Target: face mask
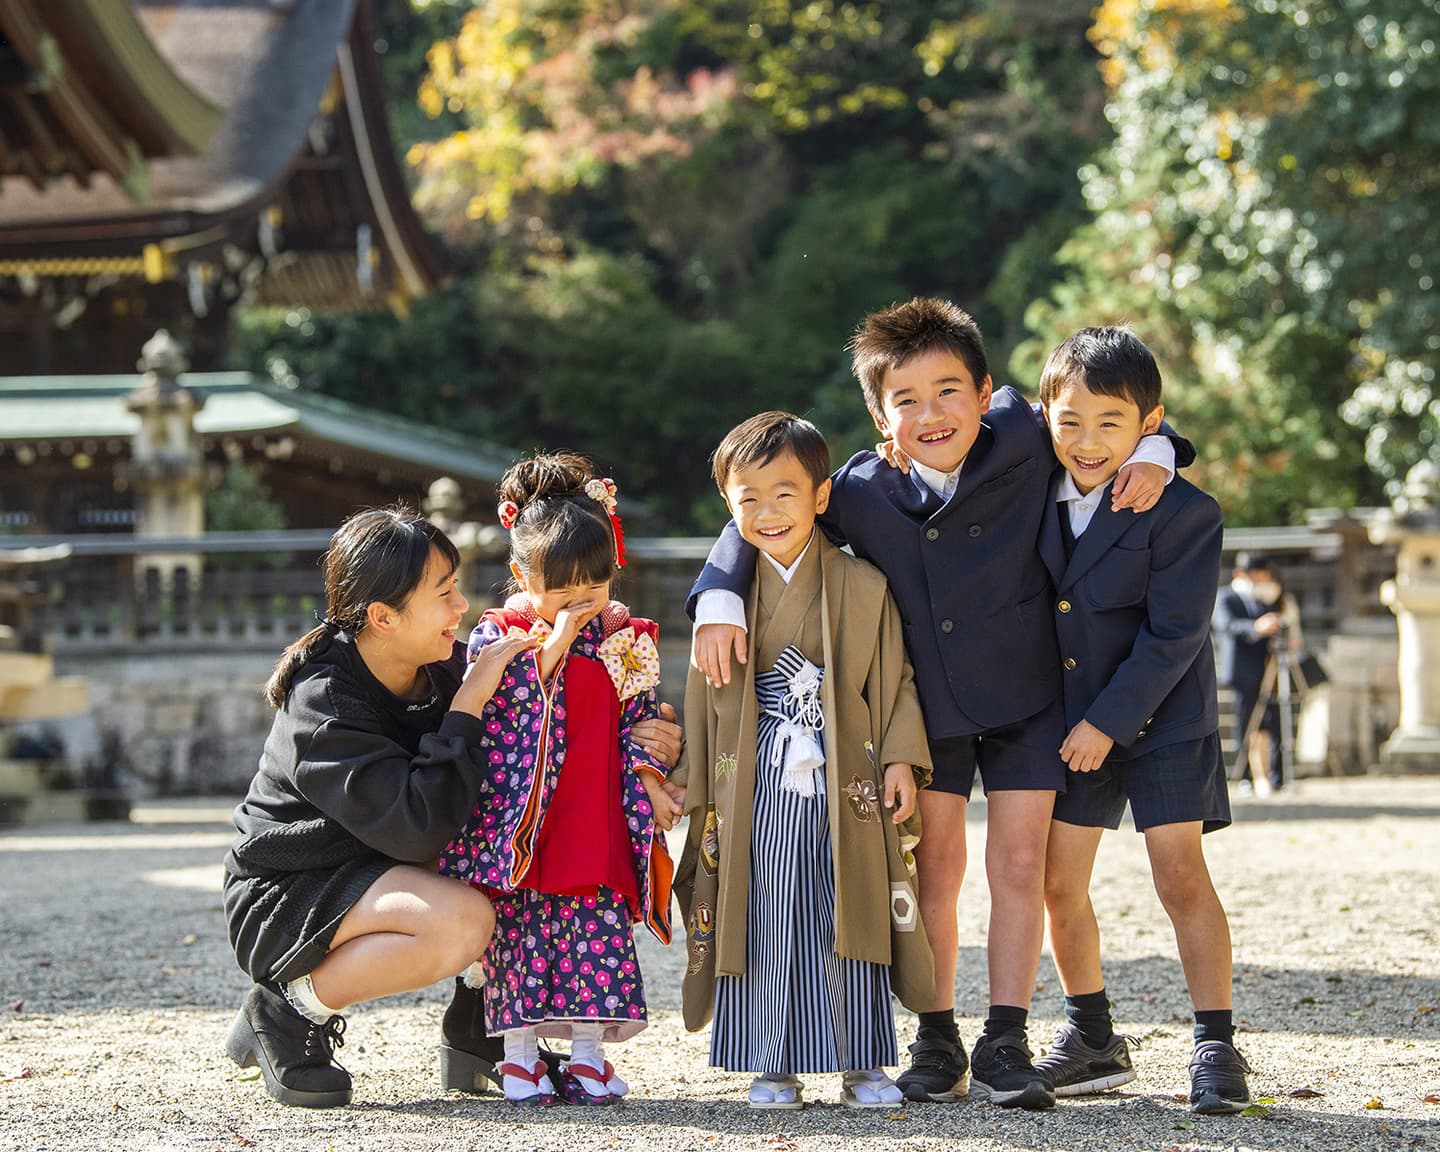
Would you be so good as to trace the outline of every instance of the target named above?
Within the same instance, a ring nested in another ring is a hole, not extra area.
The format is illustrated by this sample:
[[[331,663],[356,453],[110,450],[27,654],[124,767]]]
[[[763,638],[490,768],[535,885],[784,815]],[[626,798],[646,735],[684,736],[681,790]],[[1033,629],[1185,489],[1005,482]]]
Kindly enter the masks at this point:
[[[1253,596],[1253,586],[1252,581],[1247,577],[1237,576],[1232,579],[1231,586],[1233,590],[1242,597],[1249,597]]]
[[[1279,585],[1272,581],[1261,581],[1253,584],[1252,591],[1255,599],[1265,604],[1274,604],[1280,599],[1281,589]]]

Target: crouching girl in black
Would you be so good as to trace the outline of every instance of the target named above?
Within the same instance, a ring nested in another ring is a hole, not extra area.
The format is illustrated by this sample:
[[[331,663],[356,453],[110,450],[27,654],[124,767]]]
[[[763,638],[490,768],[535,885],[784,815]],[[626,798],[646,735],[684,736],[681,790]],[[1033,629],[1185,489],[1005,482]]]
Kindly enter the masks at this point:
[[[464,642],[454,635],[469,604],[457,586],[458,553],[445,535],[424,519],[402,510],[376,509],[354,514],[338,530],[324,559],[327,608],[323,624],[289,646],[264,690],[277,713],[249,793],[234,814],[239,836],[226,858],[224,904],[235,958],[255,982],[229,1032],[226,1052],[243,1066],[258,1064],[270,1094],[284,1104],[326,1108],[350,1102],[352,1078],[332,1060],[345,1026],[341,1012],[351,1004],[420,988],[462,972],[486,949],[495,919],[487,897],[466,883],[436,874],[433,862],[473,811],[481,784],[482,711],[509,660],[536,640],[521,635],[491,644],[466,670]],[[446,1086],[474,1090],[496,1082],[501,1045],[485,1035],[480,994],[459,982],[443,1023],[442,1063]],[[649,733],[668,760],[678,751],[678,728],[657,720]]]

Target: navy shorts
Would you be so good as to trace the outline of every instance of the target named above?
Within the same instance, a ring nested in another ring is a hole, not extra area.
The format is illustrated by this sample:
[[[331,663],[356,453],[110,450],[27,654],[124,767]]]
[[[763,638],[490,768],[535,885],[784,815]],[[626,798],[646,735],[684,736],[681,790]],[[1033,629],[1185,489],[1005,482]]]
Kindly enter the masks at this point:
[[[933,770],[928,790],[956,794],[969,798],[978,768],[986,794],[997,791],[1030,790],[1064,792],[1068,770],[1058,754],[1065,735],[1063,703],[1058,697],[1044,710],[1015,724],[977,734],[929,741]]]
[[[1128,800],[1137,832],[1161,825],[1200,821],[1207,833],[1231,824],[1230,805],[1218,732],[1200,739],[1160,746],[1130,760],[1107,760],[1098,770],[1088,773],[1068,772],[1068,789],[1057,800],[1052,818],[1075,826],[1118,829]]]

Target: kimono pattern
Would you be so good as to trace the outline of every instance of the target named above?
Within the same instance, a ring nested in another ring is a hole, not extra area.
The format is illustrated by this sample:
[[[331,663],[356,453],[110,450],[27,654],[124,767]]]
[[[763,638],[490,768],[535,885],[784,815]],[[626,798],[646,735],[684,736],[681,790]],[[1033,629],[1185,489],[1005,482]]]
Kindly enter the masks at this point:
[[[669,770],[629,738],[634,723],[656,715],[655,676],[624,678],[633,650],[654,653],[655,623],[634,617],[614,600],[583,628],[547,684],[540,681],[537,653],[522,653],[511,662],[483,713],[485,781],[471,819],[440,856],[440,870],[488,892],[498,917],[493,941],[480,961],[485,987],[486,1026],[493,1033],[533,1026],[541,1036],[567,1037],[571,1020],[606,1023],[605,1040],[622,1040],[645,1027],[646,1007],[631,926],[643,921],[662,942],[668,942],[671,863],[640,777],[644,771],[663,779]],[[521,596],[486,614],[471,635],[470,656],[514,629],[548,630]]]

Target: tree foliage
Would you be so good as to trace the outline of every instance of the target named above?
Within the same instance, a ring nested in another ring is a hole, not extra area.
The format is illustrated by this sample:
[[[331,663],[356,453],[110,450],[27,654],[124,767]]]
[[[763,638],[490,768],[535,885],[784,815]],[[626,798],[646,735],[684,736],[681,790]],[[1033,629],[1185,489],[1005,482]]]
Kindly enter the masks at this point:
[[[765,407],[788,407],[820,418],[838,454],[874,441],[856,383],[849,377],[843,344],[864,312],[918,292],[945,293],[979,315],[1001,362],[1021,331],[1022,306],[1047,283],[1053,249],[1023,267],[1006,261],[1010,246],[1035,228],[1079,211],[1076,167],[1101,139],[1103,89],[1087,39],[1089,0],[490,0],[473,8],[427,4],[427,28],[448,19],[448,31],[431,46],[417,99],[436,119],[433,135],[407,134],[421,211],[449,242],[465,281],[402,320],[251,316],[237,344],[242,361],[269,363],[278,375],[516,446],[564,445],[587,451],[656,510],[661,531],[708,530],[724,513],[709,481],[705,457],[732,423]]]
[[[1038,362],[1041,346],[1077,324],[1127,316],[1162,353],[1170,402],[1202,444],[1201,477],[1222,499],[1233,522],[1286,522],[1317,503],[1348,504],[1376,497],[1375,477],[1393,479],[1433,447],[1435,436],[1436,268],[1440,223],[1431,205],[1439,175],[1440,73],[1435,66],[1440,6],[1430,0],[1107,0],[1098,11],[1093,37],[1104,53],[1115,141],[1081,174],[1093,221],[1075,234],[1061,254],[1069,275],[1029,316],[1041,340],[1021,350],[1015,362],[1022,372]]]
[[[733,421],[768,406],[812,413],[841,455],[874,439],[842,347],[864,312],[918,292],[944,294],[973,311],[986,331],[997,379],[1033,385],[1046,349],[1077,326],[1127,318],[1155,349],[1167,378],[1167,409],[1202,452],[1194,476],[1221,497],[1231,524],[1294,521],[1308,505],[1365,502],[1433,445],[1437,434],[1435,272],[1440,0],[1102,0],[675,0],[488,0],[483,4],[384,0],[387,63],[421,210],[450,245],[460,282],[398,319],[249,316],[237,342],[239,358],[285,378],[515,446],[564,445],[587,451],[657,511],[661,531],[708,530],[723,512],[706,478],[705,456]]]

